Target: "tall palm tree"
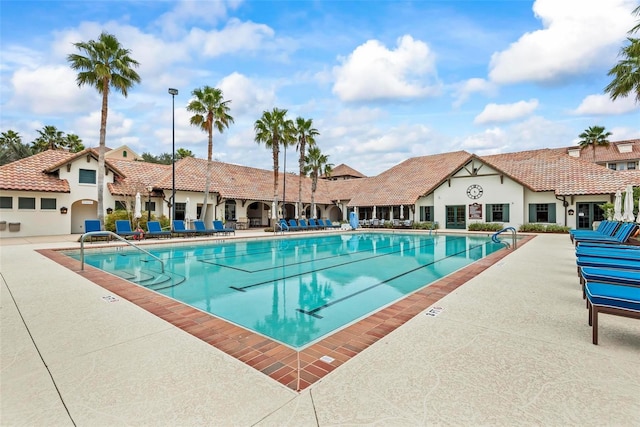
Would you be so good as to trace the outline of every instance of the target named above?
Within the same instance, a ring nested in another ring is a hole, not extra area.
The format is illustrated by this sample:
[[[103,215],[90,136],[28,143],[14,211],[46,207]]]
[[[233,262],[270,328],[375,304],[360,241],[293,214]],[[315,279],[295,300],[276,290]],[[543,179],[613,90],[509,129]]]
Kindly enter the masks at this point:
[[[208,139],[207,172],[206,176],[203,206],[201,212],[200,219],[204,220],[206,213],[211,177],[213,146],[213,133],[214,127],[220,134],[234,121],[233,117],[229,115],[230,108],[229,106],[230,100],[223,100],[223,92],[219,89],[206,86],[192,90],[193,98],[187,106],[187,111],[195,113],[190,119],[190,124],[199,127],[208,134]]]
[[[605,87],[605,92],[609,93],[611,99],[615,100],[620,96],[625,97],[630,95],[635,97],[635,103],[640,103],[640,39],[636,38],[628,38],[629,44],[621,48],[619,55],[620,59],[618,63],[610,69],[607,75],[613,77],[612,81]]]
[[[278,188],[279,166],[279,153],[281,145],[290,145],[293,134],[293,121],[286,119],[287,110],[283,109],[273,108],[273,111],[264,111],[261,118],[256,121],[254,125],[255,136],[254,140],[259,144],[265,144],[265,147],[272,150],[273,164],[274,188],[274,196],[272,208],[276,210],[272,212],[272,217],[276,214],[278,203]]]
[[[135,84],[141,81],[140,77],[134,69],[140,64],[130,56],[130,50],[123,48],[117,38],[109,33],[103,32],[97,40],[74,43],[74,46],[82,53],[68,55],[67,59],[72,69],[78,71],[76,82],[80,88],[85,85],[93,86],[102,96],[97,183],[98,192],[97,196],[98,202],[97,215],[102,227],[104,223],[104,184],[107,118],[108,114],[108,99],[111,88],[127,97],[129,91]]]
[[[45,125],[42,130],[37,130],[40,136],[35,139],[32,143],[32,149],[34,153],[39,153],[44,151],[60,149],[66,146],[64,132],[60,131],[54,126],[50,125]]]
[[[296,149],[299,153],[299,181],[298,204],[298,212],[302,213],[302,178],[304,174],[305,166],[305,157],[307,153],[307,149],[316,145],[315,137],[319,135],[318,130],[313,127],[313,120],[309,119],[307,120],[301,117],[297,117],[295,123],[295,128],[294,130],[297,141]]]
[[[594,162],[595,160],[595,154],[596,146],[601,146],[608,147],[610,143],[607,138],[612,135],[611,132],[605,132],[605,127],[601,126],[591,126],[578,136],[582,139],[578,142],[581,150],[591,146],[593,150]]]
[[[305,174],[307,174],[311,177],[312,181],[311,210],[311,218],[316,218],[315,194],[317,187],[319,176],[324,175],[330,176],[334,165],[328,162],[328,156],[321,153],[320,148],[316,146],[309,148],[307,156],[305,156]]]
[[[64,139],[64,146],[68,148],[71,153],[76,153],[85,149],[85,147],[78,135],[74,134],[67,134]]]
[[[18,133],[12,130],[9,130],[0,134],[0,165],[7,164],[17,160],[31,156],[33,153],[30,146],[27,144],[22,143],[22,138]]]

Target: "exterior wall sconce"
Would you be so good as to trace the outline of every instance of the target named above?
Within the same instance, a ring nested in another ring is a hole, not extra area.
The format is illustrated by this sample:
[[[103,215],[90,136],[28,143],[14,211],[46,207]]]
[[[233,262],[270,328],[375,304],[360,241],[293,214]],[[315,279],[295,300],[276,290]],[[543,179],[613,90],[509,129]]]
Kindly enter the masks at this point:
[[[61,207],[60,209],[60,213],[63,214],[67,214],[68,212],[68,208],[66,207]]]
[[[107,208],[106,211],[108,215],[112,214],[113,213],[113,209],[111,208]]]

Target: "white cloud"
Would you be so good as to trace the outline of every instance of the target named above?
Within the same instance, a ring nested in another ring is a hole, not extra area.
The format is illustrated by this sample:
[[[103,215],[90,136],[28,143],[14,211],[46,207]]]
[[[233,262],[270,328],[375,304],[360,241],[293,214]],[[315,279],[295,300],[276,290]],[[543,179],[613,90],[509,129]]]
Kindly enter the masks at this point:
[[[396,50],[389,50],[377,40],[370,40],[358,47],[346,58],[341,59],[342,65],[334,67],[333,72],[336,80],[332,91],[344,101],[356,101],[397,98],[418,98],[427,96],[436,92],[435,84],[436,76],[434,64],[434,56],[427,44],[421,41],[414,40],[411,36],[406,35],[398,39]]]
[[[264,85],[257,84],[247,77],[239,73],[235,72],[223,78],[216,86],[223,91],[224,99],[231,100],[230,107],[232,111],[231,115],[235,118],[238,115],[250,113],[255,114],[271,108],[275,103],[276,97],[274,88],[265,88]]]
[[[236,1],[204,1],[182,0],[177,2],[174,8],[157,19],[156,25],[166,33],[172,35],[180,34],[186,23],[193,22],[197,22],[200,24],[216,24],[219,20],[224,19],[227,15],[227,9],[234,9],[242,2]]]
[[[505,50],[493,54],[490,66],[490,79],[498,83],[505,84],[527,81],[546,82],[581,73],[595,66],[607,63],[611,57],[618,49],[627,32],[633,25],[632,11],[634,2],[627,0],[536,0],[532,8],[537,16],[542,22],[544,29],[526,33]]]
[[[24,108],[35,114],[65,113],[81,111],[85,111],[89,105],[95,106],[97,93],[94,89],[95,96],[91,96],[91,88],[86,87],[79,89],[75,81],[77,74],[67,66],[46,65],[38,68],[30,69],[23,68],[16,70],[11,79],[13,87],[13,96],[8,104],[15,108]]]
[[[244,51],[255,52],[259,51],[266,41],[274,38],[274,30],[267,25],[250,22],[242,22],[234,18],[229,20],[225,28],[220,31],[205,31],[199,28],[193,28],[188,36],[187,40],[192,49],[208,57],[216,57],[225,54]]]
[[[453,105],[455,108],[459,107],[468,100],[473,93],[481,93],[490,96],[495,96],[497,92],[497,85],[494,83],[481,78],[472,78],[456,85],[457,87],[454,93],[455,101],[454,99]]]
[[[580,115],[609,115],[624,114],[640,108],[640,105],[636,105],[635,101],[633,97],[627,97],[619,98],[615,101],[612,101],[608,95],[599,94],[597,95],[590,95],[586,97],[576,109],[572,111],[573,114]]]
[[[494,123],[499,122],[504,122],[516,120],[531,114],[538,106],[538,99],[533,99],[529,101],[521,101],[511,104],[496,104],[492,103],[487,105],[479,115],[475,117],[474,122],[476,124]]]

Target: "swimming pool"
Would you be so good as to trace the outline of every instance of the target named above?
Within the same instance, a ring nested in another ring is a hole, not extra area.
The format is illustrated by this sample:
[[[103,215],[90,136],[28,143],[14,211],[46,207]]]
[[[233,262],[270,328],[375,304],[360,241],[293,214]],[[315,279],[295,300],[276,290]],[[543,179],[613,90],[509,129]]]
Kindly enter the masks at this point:
[[[454,235],[427,235],[411,233],[352,233],[221,242],[197,242],[175,246],[145,246],[148,251],[165,262],[165,273],[158,261],[134,249],[118,247],[85,252],[86,263],[285,344],[295,349],[300,349],[491,253],[505,247],[484,236]],[[66,254],[79,259],[79,251],[72,251]]]

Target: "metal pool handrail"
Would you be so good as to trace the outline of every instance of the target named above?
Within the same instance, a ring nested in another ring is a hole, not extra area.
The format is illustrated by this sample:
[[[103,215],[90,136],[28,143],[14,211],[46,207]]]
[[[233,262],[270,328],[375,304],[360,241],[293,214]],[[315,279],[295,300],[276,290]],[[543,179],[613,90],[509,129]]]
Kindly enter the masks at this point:
[[[499,240],[498,237],[501,233],[508,231],[511,231],[512,237],[513,249],[517,249],[517,232],[515,228],[513,227],[506,227],[501,230],[493,234],[491,238],[493,242],[498,243],[505,244],[508,248],[509,246],[510,245],[506,242]]]
[[[113,232],[109,231],[93,231],[82,234],[80,241],[81,245],[80,249],[81,270],[84,270],[84,243],[85,237],[89,236],[100,235],[102,236],[107,235],[114,237],[119,240],[125,243],[146,254],[152,258],[160,262],[162,270],[161,272],[164,273],[165,272],[164,261],[149,252],[127,240],[119,235]]]

